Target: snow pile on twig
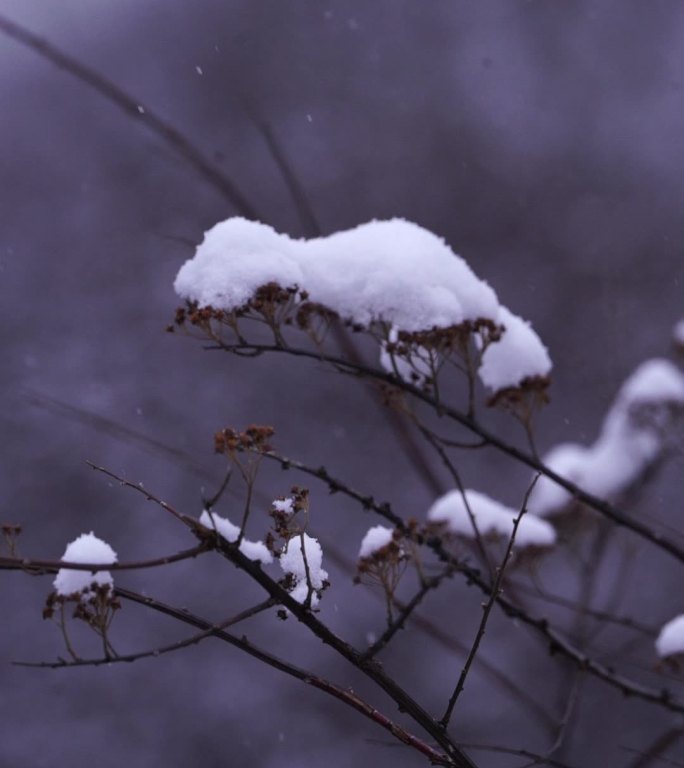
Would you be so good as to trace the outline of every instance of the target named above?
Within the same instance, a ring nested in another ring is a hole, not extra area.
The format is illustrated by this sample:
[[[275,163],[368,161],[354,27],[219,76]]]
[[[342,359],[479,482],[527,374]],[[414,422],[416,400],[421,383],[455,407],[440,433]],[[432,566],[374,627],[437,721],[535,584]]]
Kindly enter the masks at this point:
[[[599,439],[590,447],[570,443],[558,445],[543,459],[546,466],[587,492],[605,499],[613,499],[638,481],[660,458],[667,447],[675,414],[684,410],[684,376],[670,361],[663,359],[654,359],[642,363],[624,383],[604,420]],[[529,510],[540,516],[550,516],[563,511],[571,501],[571,494],[548,478],[542,475],[529,497]]]
[[[428,511],[427,516],[431,522],[446,524],[447,532],[470,539],[476,539],[478,534],[483,538],[502,538],[508,540],[512,536],[514,519],[518,516],[518,512],[475,490],[465,490],[464,494],[458,490],[452,490],[435,501]],[[519,549],[527,547],[550,547],[556,543],[556,534],[553,526],[526,511],[519,524],[513,546]],[[473,519],[477,530],[473,525]]]
[[[53,584],[58,596],[67,597],[80,593],[86,597],[90,592],[93,586],[100,587],[105,586],[112,589],[114,584],[111,574],[107,571],[96,571],[76,570],[63,568],[59,570]],[[83,564],[94,564],[111,565],[117,562],[117,555],[111,546],[91,533],[83,534],[67,545],[62,561]]]
[[[206,527],[215,531],[230,543],[237,542],[240,532],[240,528],[227,519],[205,509],[199,518],[199,522]],[[249,559],[258,561],[265,565],[272,563],[273,558],[271,553],[263,542],[259,541],[250,541],[243,538],[239,546],[239,551]]]
[[[181,298],[228,312],[244,306],[261,286],[272,283],[306,292],[311,300],[337,313],[342,318],[365,328],[378,321],[399,331],[418,332],[482,320],[505,326],[503,338],[485,351],[484,384],[496,390],[518,386],[524,379],[547,376],[552,366],[547,351],[530,326],[501,306],[494,291],[437,235],[409,221],[397,218],[386,221],[374,221],[325,237],[297,241],[265,224],[232,217],[209,230],[194,257],[181,266],[173,287]]]
[[[393,540],[393,530],[381,525],[377,525],[369,529],[362,540],[359,552],[358,559],[366,559],[371,557],[377,552],[388,546]]]
[[[684,615],[680,615],[667,623],[663,626],[655,643],[657,653],[662,658],[684,655]]]
[[[483,384],[491,390],[496,391],[517,386],[527,378],[548,376],[553,364],[547,350],[529,323],[511,312],[506,306],[500,305],[497,322],[504,326],[505,330],[500,340],[488,346],[484,352],[478,373]]]
[[[310,606],[315,608],[319,601],[319,593],[323,588],[328,577],[328,573],[322,568],[322,550],[318,540],[304,533],[291,538],[288,542],[286,550],[280,555],[279,562],[285,574],[292,576],[294,583],[290,593],[294,600],[304,604],[310,594]]]

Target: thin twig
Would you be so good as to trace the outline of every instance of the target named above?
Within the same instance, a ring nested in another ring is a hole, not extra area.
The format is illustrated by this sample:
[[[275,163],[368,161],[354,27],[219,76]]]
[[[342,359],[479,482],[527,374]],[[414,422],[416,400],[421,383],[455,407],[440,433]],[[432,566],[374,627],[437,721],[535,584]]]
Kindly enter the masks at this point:
[[[626,751],[631,752],[637,755],[635,761],[627,768],[646,768],[652,763],[657,760],[661,762],[669,762],[667,759],[662,757],[661,753],[675,744],[684,734],[682,727],[668,727],[660,734],[656,738],[650,745],[643,750],[638,750],[634,748],[626,746],[621,747]]]
[[[445,729],[447,728],[455,705],[464,688],[466,679],[485,633],[489,617],[499,595],[506,567],[512,553],[516,535],[523,517],[527,510],[528,499],[539,477],[538,474],[533,480],[525,495],[521,508],[514,520],[511,534],[502,560],[496,571],[496,576],[488,599],[483,607],[483,614],[480,621],[475,639],[463,667],[455,688],[450,698],[445,712],[440,722]]]
[[[125,589],[116,589],[117,595],[169,616],[177,620],[204,630],[210,631],[211,635],[239,649],[262,662],[335,698],[352,708],[389,732],[400,741],[425,755],[433,764],[458,768],[462,766],[477,768],[472,761],[465,759],[460,761],[440,752],[408,731],[360,698],[351,690],[342,688],[327,680],[313,673],[295,666],[256,646],[245,637],[237,637],[222,630],[218,630],[209,622],[185,610],[181,610],[157,600]]]
[[[159,567],[194,558],[207,552],[210,548],[206,542],[192,548],[180,551],[171,555],[145,560],[116,563],[87,563],[24,558],[0,557],[0,570],[17,570],[29,572],[33,575],[40,575],[54,573],[62,569],[94,572],[99,571],[121,571],[136,570]]]
[[[559,723],[555,740],[546,753],[547,758],[554,756],[561,748],[565,740],[570,721],[576,709],[580,694],[583,681],[583,674],[582,670],[575,670],[574,673],[573,681],[563,714]]]
[[[289,592],[262,569],[260,563],[252,560],[243,554],[235,544],[214,533],[216,551],[253,579],[274,599],[286,608],[317,637],[359,670],[393,699],[397,705],[428,733],[447,754],[454,768],[474,768],[474,763],[460,751],[427,711],[396,683],[394,679],[388,676],[376,661],[363,659],[363,654],[332,631],[315,616],[310,608],[294,599]],[[124,480],[111,471],[92,466],[124,485],[137,491],[169,512],[192,531],[203,542],[206,538],[208,529],[193,518],[180,513],[141,486]]]
[[[212,625],[200,632],[191,636],[168,645],[145,651],[123,655],[106,656],[102,658],[86,659],[75,658],[71,661],[60,659],[55,662],[33,662],[15,661],[11,663],[15,666],[52,669],[68,667],[94,666],[109,665],[113,663],[128,663],[147,658],[156,657],[192,646],[228,628],[276,605],[276,601],[270,598],[222,622]],[[114,590],[123,597],[127,596],[124,590]]]
[[[476,545],[483,563],[489,573],[490,579],[494,580],[494,569],[492,564],[475,516],[473,512],[467,496],[466,491],[458,471],[441,444],[435,438],[434,434],[426,427],[419,422],[417,418],[415,420],[416,425],[426,440],[435,450],[438,454],[442,462],[450,474],[462,499],[466,512],[475,535]]]
[[[136,484],[103,467],[97,465],[89,461],[85,462],[95,471],[99,472],[115,480],[121,485],[129,488],[143,495],[147,501],[152,501],[158,505],[177,519],[192,528],[196,528],[199,524],[195,519],[183,514],[179,512],[166,502],[147,490],[141,483]]]
[[[506,616],[518,620],[531,628],[547,642],[551,654],[560,654],[588,673],[627,696],[632,696],[661,706],[671,711],[684,713],[684,702],[678,701],[668,689],[656,690],[635,682],[617,673],[611,666],[600,663],[578,648],[560,632],[551,626],[546,618],[532,616],[520,606],[500,593],[495,600]],[[400,516],[395,513],[387,502],[379,503],[372,497],[350,488],[329,474],[325,467],[314,468],[271,452],[263,455],[278,462],[285,469],[293,468],[318,479],[326,484],[332,492],[339,492],[355,500],[366,510],[371,510],[391,523],[402,531],[407,532],[406,524]],[[427,545],[443,563],[452,565],[467,578],[468,584],[473,585],[489,596],[491,592],[491,584],[483,579],[479,571],[458,560],[445,548],[441,539],[436,536],[427,538],[417,535],[417,543]]]
[[[271,125],[259,112],[253,102],[243,98],[243,105],[248,116],[266,144],[271,155],[283,179],[297,211],[304,234],[308,237],[317,237],[321,235],[321,228],[315,215],[309,199],[301,183],[287,157]]]
[[[569,492],[574,499],[585,504],[622,527],[629,529],[679,561],[684,563],[684,549],[641,522],[628,516],[611,504],[583,490],[574,483],[561,476],[532,455],[508,443],[488,430],[478,422],[455,408],[441,403],[440,408],[443,415],[459,423],[484,440],[492,447],[506,454],[551,480]],[[206,350],[219,350],[232,353],[240,350],[261,353],[283,353],[329,363],[342,371],[346,371],[356,376],[370,378],[401,390],[432,407],[436,406],[429,394],[412,385],[389,374],[369,366],[322,352],[289,346],[284,348],[273,345],[252,343],[240,344],[221,343],[205,346]]]
[[[658,628],[638,621],[629,616],[615,615],[604,611],[587,608],[584,613],[597,621],[618,625],[641,633],[654,638],[659,632]],[[576,612],[579,607],[576,601],[546,592],[538,587],[530,587],[519,582],[512,582],[511,585],[517,593],[523,593],[535,598]]]
[[[532,762],[527,765],[546,765],[552,768],[573,768],[568,764],[531,751],[526,749],[513,748],[495,745],[491,745],[472,743],[464,743],[460,746],[475,751],[482,751],[522,757],[530,759]]]
[[[216,168],[192,143],[189,139],[166,121],[112,82],[77,60],[62,51],[51,43],[6,17],[0,15],[0,31],[70,74],[118,107],[128,115],[147,127],[179,156],[185,160],[235,208],[242,215],[248,218],[257,220],[261,218],[257,210],[245,197],[232,180]]]
[[[370,659],[374,657],[386,647],[398,631],[404,628],[405,624],[415,610],[430,591],[436,589],[444,579],[452,575],[453,569],[448,569],[432,578],[427,580],[422,584],[420,589],[408,603],[400,607],[400,614],[387,627],[383,633],[365,652],[364,657]],[[398,601],[394,601],[396,606]]]

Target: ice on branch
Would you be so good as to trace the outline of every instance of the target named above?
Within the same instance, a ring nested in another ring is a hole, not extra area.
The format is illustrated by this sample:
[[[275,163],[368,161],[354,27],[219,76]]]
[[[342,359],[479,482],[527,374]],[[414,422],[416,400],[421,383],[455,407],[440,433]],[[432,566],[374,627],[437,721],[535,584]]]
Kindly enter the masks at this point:
[[[80,593],[83,597],[87,597],[91,591],[93,586],[113,588],[113,578],[108,571],[96,571],[76,570],[63,568],[59,570],[53,584],[56,594],[62,597],[69,597]],[[112,565],[117,562],[117,555],[111,546],[91,533],[83,534],[67,545],[62,561],[71,563]]]
[[[365,559],[372,557],[377,552],[388,546],[393,540],[394,530],[381,525],[377,525],[369,529],[365,535],[361,543],[358,558]]]
[[[684,656],[684,615],[680,615],[667,623],[663,626],[655,643],[657,653],[660,658],[669,658],[679,656]]]
[[[240,528],[227,519],[205,509],[199,518],[199,522],[206,527],[215,531],[230,543],[237,542],[240,532]],[[249,559],[258,561],[265,565],[269,564],[273,562],[273,557],[265,544],[260,541],[250,541],[243,538],[239,546],[239,551]]]
[[[633,485],[661,458],[672,437],[674,419],[684,411],[684,376],[670,361],[663,359],[653,359],[642,364],[624,383],[604,420],[599,439],[590,447],[570,443],[557,446],[543,460],[549,468],[587,492],[605,499],[614,499]],[[541,477],[532,492],[528,504],[530,511],[542,517],[554,515],[566,511],[572,496],[548,477]]]
[[[209,230],[193,258],[184,263],[173,284],[178,295],[185,300],[226,312],[242,310],[262,286],[275,283],[283,289],[296,289],[317,305],[325,307],[351,323],[364,328],[379,327],[405,333],[432,332],[444,329],[494,329],[506,327],[501,341],[493,341],[486,351],[481,376],[485,385],[495,390],[519,386],[525,379],[544,378],[552,367],[548,353],[531,326],[501,306],[495,293],[443,239],[412,222],[401,219],[374,221],[325,237],[297,240],[277,232],[270,226],[240,218],[230,218]],[[398,375],[409,377],[411,364],[399,365]],[[394,367],[385,350],[384,366],[394,374]]]
[[[523,381],[540,377],[546,377],[551,371],[552,363],[547,349],[529,323],[511,312],[501,304],[497,320],[505,328],[500,341],[489,345],[484,352],[478,374],[485,387],[495,391],[516,387]]]
[[[469,539],[476,539],[478,533],[483,538],[501,538],[508,540],[512,536],[514,519],[518,516],[518,512],[475,490],[466,490],[464,495],[458,490],[453,490],[436,500],[429,510],[427,516],[429,521],[444,524],[449,533]],[[513,547],[520,549],[528,547],[552,547],[556,541],[555,529],[549,523],[528,512],[520,520]],[[471,519],[471,514],[477,528],[477,533]]]
[[[311,593],[310,606],[315,608],[319,601],[319,593],[324,587],[329,574],[322,567],[322,550],[318,540],[304,533],[295,536],[288,541],[284,552],[280,555],[279,562],[284,573],[292,577],[293,584],[289,594],[298,602],[304,603]]]

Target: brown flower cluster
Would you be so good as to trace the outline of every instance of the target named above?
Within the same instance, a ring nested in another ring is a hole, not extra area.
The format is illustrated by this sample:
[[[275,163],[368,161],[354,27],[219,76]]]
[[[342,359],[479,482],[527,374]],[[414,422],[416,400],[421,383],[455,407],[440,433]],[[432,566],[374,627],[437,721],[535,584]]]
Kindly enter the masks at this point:
[[[215,452],[227,455],[231,457],[240,452],[268,453],[273,450],[268,441],[274,434],[274,429],[269,426],[250,425],[243,431],[239,432],[230,428],[226,428],[217,432],[214,437]]]

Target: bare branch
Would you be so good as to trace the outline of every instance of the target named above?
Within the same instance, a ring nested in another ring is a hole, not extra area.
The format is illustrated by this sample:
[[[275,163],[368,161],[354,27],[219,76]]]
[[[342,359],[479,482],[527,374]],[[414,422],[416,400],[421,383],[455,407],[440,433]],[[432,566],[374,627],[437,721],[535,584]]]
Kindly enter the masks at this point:
[[[34,34],[22,26],[0,15],[0,31],[70,74],[83,83],[87,85],[128,115],[147,127],[179,156],[186,161],[242,215],[248,218],[258,220],[262,218],[256,209],[245,197],[232,180],[220,171],[194,146],[190,140],[170,124],[112,82],[77,60],[68,55],[46,40]]]
[[[16,570],[28,572],[32,575],[41,575],[53,573],[63,569],[94,572],[99,571],[118,571],[137,570],[164,566],[194,558],[208,551],[210,547],[208,543],[204,542],[199,545],[173,554],[151,559],[108,564],[104,563],[78,563],[59,560],[60,561],[25,558],[0,557],[0,570]]]
[[[520,511],[513,521],[513,528],[501,563],[496,570],[496,577],[490,593],[489,598],[483,607],[483,613],[476,636],[460,675],[456,686],[450,698],[445,712],[440,722],[447,729],[456,702],[464,688],[465,682],[486,630],[487,623],[492,610],[500,593],[505,570],[513,550],[515,539],[521,520],[526,512],[529,496],[539,478],[538,474],[532,482],[526,493]]]
[[[451,406],[440,403],[440,413],[462,425],[485,441],[491,446],[515,459],[522,464],[547,477],[569,492],[573,498],[605,516],[619,526],[630,530],[684,564],[684,549],[648,526],[628,516],[609,503],[583,490],[578,486],[555,472],[532,455],[508,443],[489,431],[477,421]],[[355,376],[371,378],[401,390],[432,407],[436,407],[430,395],[410,384],[374,368],[321,352],[288,346],[286,348],[273,345],[248,343],[242,344],[221,344],[205,346],[206,350],[219,350],[229,352],[241,351],[286,353],[291,355],[329,363]]]
[[[403,743],[422,753],[434,764],[448,766],[452,768],[476,768],[475,764],[463,756],[461,760],[441,753],[425,742],[409,732],[357,696],[354,692],[340,687],[310,672],[295,666],[256,646],[243,636],[239,638],[222,630],[218,630],[209,622],[185,610],[180,610],[164,603],[128,590],[116,589],[117,595],[162,613],[182,622],[197,627],[230,644],[271,667],[278,670],[334,697],[362,714],[389,732]]]

